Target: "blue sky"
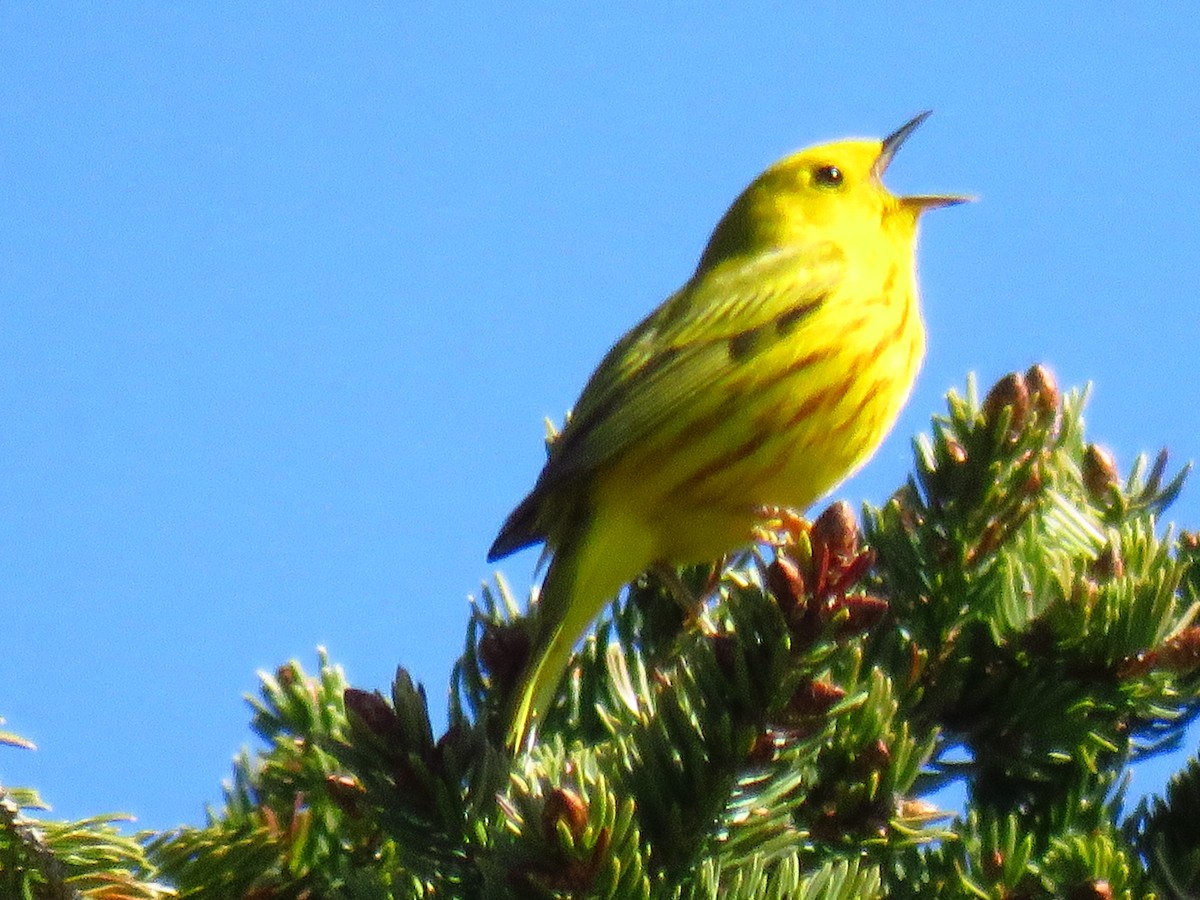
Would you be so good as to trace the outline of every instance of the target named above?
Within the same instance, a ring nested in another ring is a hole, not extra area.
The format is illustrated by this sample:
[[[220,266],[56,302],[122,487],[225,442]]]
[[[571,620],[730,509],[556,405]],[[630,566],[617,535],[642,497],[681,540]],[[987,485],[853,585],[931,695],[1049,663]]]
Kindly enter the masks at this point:
[[[805,144],[849,136],[881,136],[924,108],[936,110],[887,173],[896,191],[976,193],[981,202],[928,216],[920,254],[930,346],[922,377],[894,436],[840,495],[881,502],[909,471],[909,439],[973,369],[983,383],[1035,361],[1049,362],[1065,385],[1095,382],[1089,429],[1127,468],[1138,452],[1168,446],[1178,461],[1200,457],[1196,380],[1200,121],[1199,13],[1187,4],[1142,5],[1101,15],[1092,4],[662,4],[524,4],[447,10],[444,4],[12,4],[0,5],[0,716],[40,746],[35,753],[0,748],[0,784],[35,784],[63,817],[129,810],[148,828],[198,821],[249,734],[242,694],[256,689],[255,671],[295,657],[311,668],[322,643],[360,687],[386,687],[398,663],[426,684],[439,717],[468,612],[466,598],[492,571],[483,558],[502,518],[533,481],[542,458],[542,416],[560,417],[607,346],[687,277],[714,222],[743,185],[774,158]],[[1171,513],[1183,525],[1200,526],[1200,488],[1191,485]],[[502,564],[516,585],[526,585],[536,557],[530,552]],[[1135,791],[1161,783],[1163,766],[1139,774]]]

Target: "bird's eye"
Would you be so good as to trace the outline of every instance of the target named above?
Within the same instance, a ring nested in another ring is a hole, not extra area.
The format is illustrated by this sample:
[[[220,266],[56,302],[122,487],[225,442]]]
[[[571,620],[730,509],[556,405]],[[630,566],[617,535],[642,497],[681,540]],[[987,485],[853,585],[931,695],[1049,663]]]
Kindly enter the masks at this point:
[[[844,177],[842,171],[837,166],[831,165],[823,165],[815,169],[813,175],[814,182],[820,187],[831,188],[840,186],[843,182]]]

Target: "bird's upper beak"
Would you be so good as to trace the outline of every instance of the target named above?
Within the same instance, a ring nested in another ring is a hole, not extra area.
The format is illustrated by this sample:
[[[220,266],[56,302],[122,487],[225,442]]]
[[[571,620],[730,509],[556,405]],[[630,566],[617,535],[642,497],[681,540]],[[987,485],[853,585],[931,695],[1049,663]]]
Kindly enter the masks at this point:
[[[877,178],[882,177],[896,152],[915,130],[932,114],[932,110],[925,110],[914,117],[883,139],[880,153],[874,165],[874,173]],[[915,195],[898,198],[904,205],[913,207],[920,211],[959,204],[972,201],[973,197],[962,195]]]

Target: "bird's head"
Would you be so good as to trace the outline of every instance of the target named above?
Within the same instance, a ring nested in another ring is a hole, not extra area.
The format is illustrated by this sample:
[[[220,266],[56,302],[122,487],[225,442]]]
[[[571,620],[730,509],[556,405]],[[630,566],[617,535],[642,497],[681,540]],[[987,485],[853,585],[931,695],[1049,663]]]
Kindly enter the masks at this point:
[[[795,244],[826,240],[851,242],[892,231],[911,241],[919,214],[928,209],[962,203],[972,198],[956,195],[895,196],[882,184],[882,177],[898,149],[931,112],[921,113],[882,140],[847,140],[819,145],[796,152],[776,162],[751,183],[734,202],[715,229],[699,264],[702,271],[724,260]]]

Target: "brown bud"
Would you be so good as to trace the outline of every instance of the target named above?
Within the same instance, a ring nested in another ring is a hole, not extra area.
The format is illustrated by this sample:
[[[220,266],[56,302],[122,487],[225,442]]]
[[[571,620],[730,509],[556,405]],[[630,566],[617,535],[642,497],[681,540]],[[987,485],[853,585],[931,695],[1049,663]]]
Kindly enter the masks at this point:
[[[1138,678],[1147,674],[1155,668],[1158,658],[1157,651],[1150,651],[1141,651],[1137,653],[1123,658],[1117,666],[1117,676],[1122,679]]]
[[[1042,490],[1044,483],[1042,469],[1038,462],[1034,462],[1030,467],[1028,475],[1021,487],[1022,493],[1029,497],[1033,497],[1039,494]]]
[[[830,682],[813,680],[800,685],[793,694],[788,703],[789,711],[797,715],[807,716],[824,714],[845,697],[846,690]]]
[[[918,798],[901,798],[899,805],[898,813],[901,818],[910,821],[929,822],[941,819],[947,819],[951,818],[950,814],[941,809],[934,803]]]
[[[823,620],[825,613],[823,609],[823,603],[813,598],[809,598],[803,606],[797,607],[789,618],[788,624],[792,637],[792,647],[794,651],[800,652],[807,648],[822,635],[825,626]]]
[[[594,870],[598,871],[599,867],[603,861],[608,855],[612,837],[611,829],[608,825],[597,829],[595,844],[591,856],[591,864]]]
[[[371,692],[354,688],[347,688],[344,692],[343,699],[347,711],[363,722],[371,732],[381,738],[390,739],[397,737],[399,732],[399,723],[392,708],[378,691]]]
[[[873,549],[858,552],[855,556],[843,560],[841,565],[837,567],[831,567],[831,571],[824,573],[824,592],[829,593],[843,593],[852,587],[867,575],[875,564],[876,555]]]
[[[966,555],[966,561],[970,566],[989,556],[1001,545],[1008,533],[1007,523],[997,518],[992,518],[985,524],[978,543],[973,547],[969,549]]]
[[[796,562],[783,553],[777,553],[776,557],[767,568],[767,587],[789,619],[793,610],[800,606],[805,595],[805,586],[803,574]]]
[[[1125,572],[1125,566],[1119,550],[1109,542],[1101,551],[1090,567],[1091,574],[1100,579],[1108,579],[1121,578]]]
[[[345,813],[353,818],[360,818],[362,814],[360,802],[365,792],[361,784],[352,776],[331,774],[326,776],[325,781],[326,790],[331,801]]]
[[[879,771],[887,767],[891,763],[892,755],[889,745],[881,737],[864,747],[859,753],[855,761],[864,771]]]
[[[767,766],[774,762],[777,756],[780,743],[779,732],[769,729],[757,735],[746,757],[747,764],[751,766]]]
[[[1002,412],[1006,407],[1011,409],[1008,430],[1004,438],[1014,442],[1020,435],[1027,421],[1029,413],[1029,391],[1024,377],[1017,373],[1009,373],[994,384],[983,403],[982,410],[985,420],[991,429],[997,427]]]
[[[818,603],[807,595],[804,577],[799,565],[791,558],[780,551],[767,569],[767,585],[779,608],[795,640],[794,648],[801,649],[809,645],[819,636],[822,626]]]
[[[958,560],[958,551],[956,545],[941,534],[935,533],[930,536],[929,544],[930,549],[936,561],[942,565],[952,565]]]
[[[460,762],[470,752],[471,731],[460,724],[452,724],[436,741],[433,754],[431,760],[431,764],[440,775],[456,769]]]
[[[818,841],[832,844],[840,842],[844,835],[842,824],[839,820],[835,810],[827,810],[810,822],[810,834]]]
[[[1028,369],[1025,374],[1025,381],[1035,413],[1053,420],[1057,415],[1060,403],[1060,395],[1055,376],[1051,370],[1040,364],[1035,364]]]
[[[1113,893],[1110,883],[1102,879],[1096,879],[1074,885],[1067,893],[1068,900],[1111,900]]]
[[[520,623],[487,623],[479,641],[478,656],[484,668],[503,694],[507,695],[515,686],[528,661],[531,649],[530,637],[526,628]]]
[[[1095,444],[1089,444],[1085,451],[1082,463],[1082,473],[1083,483],[1089,495],[1094,502],[1102,504],[1107,502],[1111,493],[1119,484],[1116,464],[1112,453],[1106,449]]]
[[[300,677],[297,666],[294,662],[290,662],[278,667],[275,674],[276,679],[280,685],[287,687],[292,685],[299,681]]]
[[[394,759],[388,771],[394,784],[396,794],[407,808],[429,815],[435,807],[435,797],[430,781],[430,771],[423,761],[413,756],[402,756]]]
[[[985,854],[982,861],[985,875],[990,879],[996,880],[1002,875],[1005,858],[1003,852],[997,849],[993,849],[989,853]]]
[[[852,509],[846,501],[837,501],[825,509],[813,523],[810,535],[813,560],[819,565],[824,558],[831,562],[845,560],[855,555],[858,547],[858,526]]]
[[[573,840],[577,844],[582,840],[588,823],[588,810],[586,805],[577,793],[567,788],[553,788],[546,798],[542,814],[543,833],[548,841],[558,841],[558,821],[564,822]]]
[[[1089,609],[1094,607],[1099,597],[1099,585],[1093,578],[1087,575],[1079,575],[1073,582],[1069,599],[1071,603]]]
[[[951,438],[947,438],[946,443],[946,447],[947,453],[951,461],[960,465],[966,462],[968,458],[967,450],[957,441]]]
[[[910,642],[909,647],[909,662],[905,685],[910,688],[915,686],[926,670],[930,652],[922,649],[916,642]]]
[[[270,806],[262,805],[258,808],[267,831],[272,837],[278,837],[283,833],[278,816],[274,810]]]
[[[911,482],[906,484],[896,491],[890,499],[890,503],[895,505],[898,510],[901,526],[906,532],[912,533],[924,523],[925,519],[922,504],[915,488]]]
[[[841,614],[846,617],[839,621],[837,631],[839,637],[848,637],[870,631],[880,623],[890,610],[890,603],[885,599],[870,595],[850,595],[835,601],[830,608],[835,620]]]
[[[1188,674],[1200,668],[1200,626],[1191,626],[1166,639],[1157,651],[1157,667],[1179,674]]]
[[[717,634],[710,637],[715,660],[723,675],[727,678],[733,678],[736,670],[736,639],[729,635]]]

